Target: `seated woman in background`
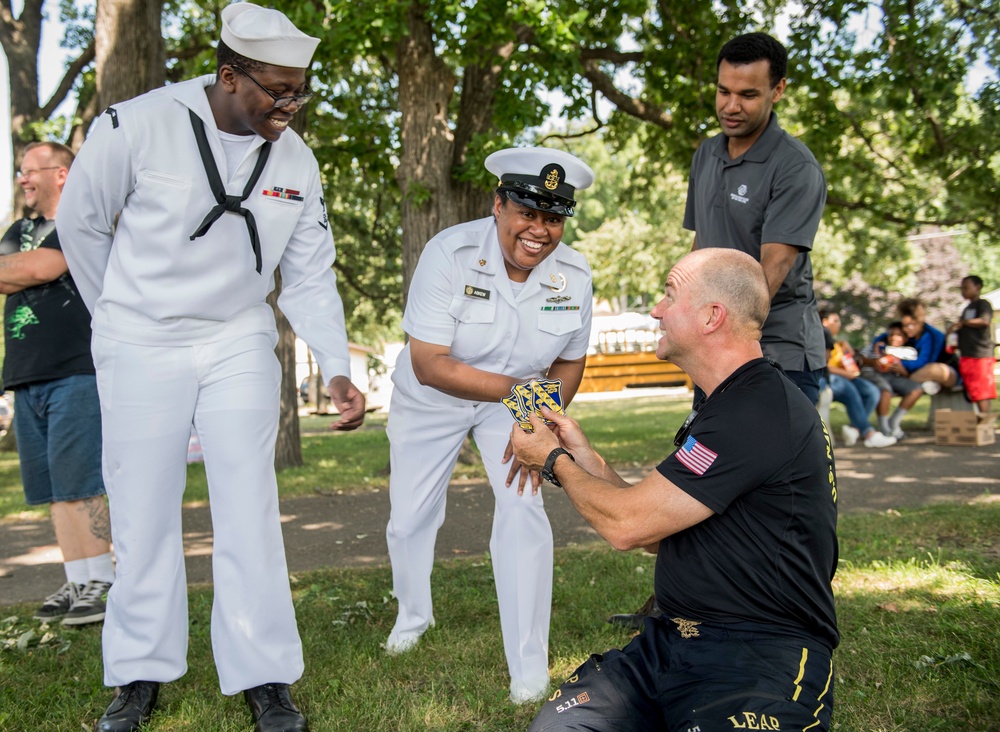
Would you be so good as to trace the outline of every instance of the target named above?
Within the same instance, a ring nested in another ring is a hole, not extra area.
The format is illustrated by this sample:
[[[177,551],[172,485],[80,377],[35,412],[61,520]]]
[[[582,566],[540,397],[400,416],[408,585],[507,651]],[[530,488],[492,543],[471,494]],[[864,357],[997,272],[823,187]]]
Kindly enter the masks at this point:
[[[917,355],[917,350],[911,346],[906,346],[907,339],[901,322],[897,321],[889,325],[886,332],[877,337],[869,351],[858,355],[858,360],[861,364],[861,378],[874,384],[880,390],[880,397],[875,409],[879,431],[892,436],[898,441],[906,437],[900,425],[902,419],[925,392],[921,384],[905,376],[893,372],[894,365],[901,364],[902,359],[914,360]],[[891,401],[894,396],[902,397],[896,410],[890,418]]]
[[[958,383],[958,373],[955,367],[945,362],[949,355],[945,351],[945,334],[941,331],[925,322],[926,310],[924,303],[916,298],[908,298],[898,302],[897,309],[904,332],[908,339],[907,345],[913,346],[917,351],[916,359],[902,359],[894,372],[904,375],[921,384],[925,392],[931,395],[938,393],[942,387],[949,388]]]

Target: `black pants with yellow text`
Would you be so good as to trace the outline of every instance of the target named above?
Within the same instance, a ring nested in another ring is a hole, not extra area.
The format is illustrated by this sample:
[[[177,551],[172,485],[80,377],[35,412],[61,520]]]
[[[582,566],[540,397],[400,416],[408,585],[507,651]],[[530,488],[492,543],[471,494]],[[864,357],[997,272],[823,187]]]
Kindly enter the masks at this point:
[[[831,653],[821,644],[743,626],[739,629],[668,618],[646,619],[644,629],[623,649],[592,656],[547,700],[530,728],[530,732],[576,731],[581,732],[731,732],[735,730],[767,730],[823,732],[829,729],[833,702],[833,669]]]

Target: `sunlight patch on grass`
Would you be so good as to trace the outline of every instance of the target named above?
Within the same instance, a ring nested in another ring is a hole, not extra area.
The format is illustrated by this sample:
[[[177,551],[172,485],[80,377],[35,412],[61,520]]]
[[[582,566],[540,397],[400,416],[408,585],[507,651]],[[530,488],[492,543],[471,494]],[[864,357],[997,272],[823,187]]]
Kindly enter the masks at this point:
[[[961,562],[953,562],[943,565],[932,559],[921,559],[911,558],[905,561],[875,561],[867,568],[840,567],[834,581],[835,592],[841,597],[864,596],[881,593],[887,596],[898,597],[901,592],[910,594],[909,600],[920,603],[915,595],[925,596],[925,602],[942,602],[979,604],[985,602],[1000,603],[1000,584],[971,576],[968,566]]]

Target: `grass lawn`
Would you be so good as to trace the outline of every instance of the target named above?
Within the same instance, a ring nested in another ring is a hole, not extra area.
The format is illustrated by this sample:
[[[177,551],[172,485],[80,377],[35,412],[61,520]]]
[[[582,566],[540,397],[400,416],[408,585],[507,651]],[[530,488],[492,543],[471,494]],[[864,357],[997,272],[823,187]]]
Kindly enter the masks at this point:
[[[984,499],[965,505],[941,505],[921,510],[841,517],[842,560],[835,583],[843,642],[836,654],[834,729],[850,732],[1000,730],[1000,502]],[[463,730],[502,731],[526,729],[538,705],[517,708],[507,703],[507,679],[489,556],[438,563],[434,572],[437,627],[428,632],[415,652],[389,659],[380,647],[393,623],[396,607],[390,596],[391,578],[388,568],[312,572],[294,577],[293,586],[306,658],[306,675],[296,686],[296,696],[317,731],[397,730]],[[34,606],[6,607],[0,634],[0,730],[58,731],[89,729],[110,699],[101,682],[99,627],[46,629],[30,619]],[[652,584],[653,558],[638,552],[620,553],[597,544],[557,550],[550,655],[552,678],[561,680],[591,653],[626,643],[629,634],[604,622],[607,615],[637,606],[648,596]],[[249,732],[249,718],[239,697],[220,697],[208,637],[211,590],[198,588],[190,596],[191,638],[188,675],[162,689],[160,706],[147,730]]]
[[[836,655],[834,729],[852,732],[1000,730],[1000,501],[985,497],[965,505],[941,505],[918,510],[840,517],[841,562],[835,584],[843,642]],[[434,582],[437,623],[413,653],[390,659],[381,649],[396,612],[388,567],[319,571],[292,577],[308,670],[295,691],[315,730],[525,730],[538,705],[517,708],[507,703],[507,680],[490,559],[486,555],[438,563]],[[100,627],[48,628],[30,619],[34,605],[3,608],[0,618],[0,730],[56,731],[90,729],[110,699],[102,685]],[[637,607],[651,593],[654,558],[639,552],[618,553],[600,543],[557,550],[549,664],[554,681],[563,679],[590,654],[627,643],[628,633],[603,622],[608,615]],[[191,637],[188,674],[164,688],[149,730],[249,731],[249,718],[240,698],[220,697],[208,633],[212,590],[198,587],[190,595]],[[280,475],[281,492],[287,495],[385,485],[388,454],[383,417],[376,415],[357,433],[326,435],[327,419],[303,419],[306,467]],[[660,459],[689,408],[688,401],[656,398],[577,403],[572,411],[615,466],[650,466]],[[0,456],[0,509],[14,521],[22,510],[16,456]],[[205,499],[204,470],[197,464],[189,467],[188,500]],[[915,410],[904,425],[911,430],[923,426],[927,411]],[[480,475],[480,465],[460,467],[464,477]],[[846,421],[842,410],[833,409],[834,430]]]

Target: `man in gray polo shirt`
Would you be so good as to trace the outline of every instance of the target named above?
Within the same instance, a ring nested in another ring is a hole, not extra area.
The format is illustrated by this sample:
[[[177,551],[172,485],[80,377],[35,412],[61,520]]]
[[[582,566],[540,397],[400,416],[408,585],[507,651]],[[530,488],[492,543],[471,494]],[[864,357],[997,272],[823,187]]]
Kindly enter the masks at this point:
[[[814,293],[810,253],[826,199],[826,180],[816,160],[806,146],[780,128],[772,107],[782,96],[786,87],[787,51],[777,40],[763,33],[750,33],[734,38],[724,45],[717,59],[718,80],[715,106],[723,132],[703,143],[695,153],[691,166],[684,227],[695,232],[693,248],[716,247],[734,248],[748,253],[762,263],[771,295],[771,308],[761,338],[764,355],[778,363],[815,405],[818,398],[820,376],[825,365],[824,339]]]

